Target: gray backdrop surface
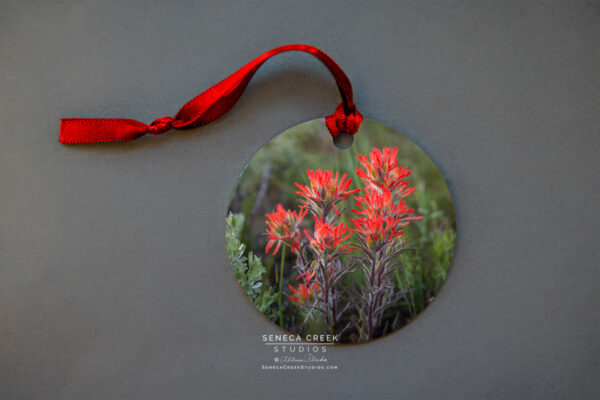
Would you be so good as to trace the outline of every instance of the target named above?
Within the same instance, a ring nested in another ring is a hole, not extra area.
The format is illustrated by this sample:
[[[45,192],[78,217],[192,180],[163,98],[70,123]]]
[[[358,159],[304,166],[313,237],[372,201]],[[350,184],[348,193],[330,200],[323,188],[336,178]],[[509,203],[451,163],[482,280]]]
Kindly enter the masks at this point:
[[[385,398],[598,398],[598,258],[600,59],[600,2],[587,2],[421,2],[223,1],[203,2],[3,1],[0,6],[0,395],[1,399]],[[451,272],[436,301],[411,325],[383,340],[361,346],[332,348],[327,356],[340,370],[323,372],[263,372],[259,366],[273,358],[261,341],[262,333],[279,333],[245,298],[231,274],[224,246],[224,217],[231,188],[245,163],[260,146],[290,126],[331,113],[339,100],[332,79],[315,59],[300,53],[280,55],[261,69],[236,108],[222,120],[200,129],[144,138],[134,143],[67,147],[57,142],[60,117],[122,117],[148,121],[174,113],[186,101],[269,48],[298,41],[325,49],[346,71],[354,84],[357,104],[365,116],[402,132],[426,150],[444,173],[454,197],[458,221],[458,242]]]

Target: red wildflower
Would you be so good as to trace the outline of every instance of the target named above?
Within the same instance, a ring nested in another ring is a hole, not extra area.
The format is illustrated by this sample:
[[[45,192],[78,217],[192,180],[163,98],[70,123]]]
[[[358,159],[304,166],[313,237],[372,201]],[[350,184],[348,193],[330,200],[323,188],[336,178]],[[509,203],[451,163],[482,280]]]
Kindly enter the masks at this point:
[[[372,218],[376,216],[384,216],[395,217],[406,216],[409,214],[414,213],[415,209],[409,209],[404,200],[400,199],[398,203],[394,203],[390,190],[383,188],[379,191],[368,189],[364,189],[364,196],[355,196],[356,204],[359,210],[350,210],[353,212],[367,218]]]
[[[396,147],[392,149],[385,147],[381,152],[378,148],[373,148],[368,157],[361,155],[357,156],[364,169],[357,168],[356,174],[362,178],[365,185],[374,189],[379,190],[382,188],[388,189],[401,197],[409,196],[415,189],[408,186],[408,182],[403,179],[410,175],[411,171],[406,166],[398,166],[397,154],[398,150]]]
[[[401,199],[398,203],[393,203],[391,192],[383,187],[380,192],[370,189],[366,189],[364,196],[356,196],[356,204],[359,210],[351,210],[361,217],[351,220],[356,228],[356,232],[360,234],[369,245],[381,241],[390,241],[402,235],[401,228],[407,225],[412,221],[422,219],[422,215],[417,217],[411,215],[416,210],[407,208],[405,201]]]
[[[304,278],[305,283],[307,283],[308,284],[312,279],[315,276],[316,272],[314,271],[307,270],[307,271],[299,275],[296,279],[300,279]]]
[[[335,225],[331,225],[323,221],[323,218],[315,218],[314,236],[312,236],[305,230],[305,234],[308,238],[312,248],[317,251],[324,252],[330,249],[339,251],[340,252],[354,250],[349,248],[350,244],[346,244],[342,245],[343,242],[349,239],[352,235],[353,231],[347,227],[342,223]]]
[[[390,242],[396,238],[401,236],[404,232],[399,229],[402,226],[406,225],[406,223],[402,223],[402,219],[390,217],[376,216],[374,217],[353,219],[352,221],[356,227],[355,231],[362,236],[369,246],[373,245],[373,243]]]
[[[334,200],[340,201],[348,198],[350,194],[360,191],[360,189],[348,190],[352,182],[344,172],[340,179],[337,171],[334,176],[332,171],[318,169],[317,171],[307,170],[307,174],[309,179],[309,186],[302,185],[296,182],[295,183],[299,190],[296,193],[306,198],[316,202],[326,202]]]
[[[289,288],[293,296],[286,296],[291,302],[296,303],[299,308],[303,304],[307,304],[313,300],[315,295],[318,290],[318,287],[316,283],[314,283],[311,285],[306,285],[301,283],[296,290],[292,285],[288,285]]]
[[[286,243],[290,245],[293,253],[298,248],[300,237],[299,225],[306,214],[306,211],[296,212],[298,211],[285,210],[281,204],[278,204],[277,209],[270,214],[266,214],[267,222],[266,220],[267,228],[265,234],[270,239],[266,247],[266,253],[268,254],[273,245],[277,243],[275,250],[272,255],[276,255],[282,243]]]

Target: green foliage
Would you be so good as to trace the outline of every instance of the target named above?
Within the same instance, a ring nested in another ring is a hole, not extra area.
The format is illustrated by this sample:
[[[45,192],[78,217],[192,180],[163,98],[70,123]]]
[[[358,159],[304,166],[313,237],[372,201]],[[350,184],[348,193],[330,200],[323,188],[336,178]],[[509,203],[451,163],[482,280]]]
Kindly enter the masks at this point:
[[[245,255],[246,245],[239,240],[242,232],[245,218],[243,214],[236,214],[230,213],[226,219],[226,241],[227,249],[232,265],[235,277],[246,294],[261,313],[270,318],[275,316],[270,306],[277,300],[277,297],[269,285],[263,285],[263,276],[266,272],[260,258],[251,252]]]
[[[416,250],[407,253],[402,256],[400,261],[404,268],[396,273],[396,286],[400,288],[405,287],[409,289],[409,293],[405,296],[402,304],[409,312],[408,320],[413,318],[422,311],[431,302],[446,278],[453,255],[456,232],[454,226],[453,213],[450,217],[441,210],[436,199],[427,192],[424,185],[419,184],[415,193],[418,215],[423,215],[423,220],[414,222],[408,231],[408,235],[411,239],[407,246]]]

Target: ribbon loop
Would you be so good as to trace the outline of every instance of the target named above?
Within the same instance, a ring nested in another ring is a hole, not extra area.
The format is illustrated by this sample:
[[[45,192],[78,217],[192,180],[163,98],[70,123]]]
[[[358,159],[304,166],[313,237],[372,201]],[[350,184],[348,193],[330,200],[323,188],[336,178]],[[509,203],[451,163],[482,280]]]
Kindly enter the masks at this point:
[[[308,53],[320,60],[328,69],[334,77],[339,90],[342,101],[337,107],[335,112],[325,118],[326,124],[331,134],[334,138],[343,132],[355,135],[363,118],[354,105],[352,87],[348,78],[341,68],[324,52],[314,47],[300,44],[282,46],[266,52],[249,63],[233,74],[192,99],[179,110],[175,117],[167,117],[159,118],[147,125],[141,122],[129,119],[88,119],[74,118],[61,120],[60,142],[65,144],[128,141],[136,139],[146,134],[159,135],[164,133],[171,129],[192,129],[209,123],[221,117],[231,109],[241,96],[255,73],[269,58],[280,53],[290,51],[300,51]]]

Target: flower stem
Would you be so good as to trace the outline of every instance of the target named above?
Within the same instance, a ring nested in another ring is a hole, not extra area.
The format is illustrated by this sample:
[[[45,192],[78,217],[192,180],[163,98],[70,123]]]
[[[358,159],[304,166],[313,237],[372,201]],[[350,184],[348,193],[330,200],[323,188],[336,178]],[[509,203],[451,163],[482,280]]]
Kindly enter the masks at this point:
[[[285,257],[286,247],[282,246],[281,262],[280,269],[279,277],[278,300],[278,304],[279,310],[278,308],[279,322],[281,327],[283,327],[282,301],[282,294],[283,278],[283,274],[285,261]]]

